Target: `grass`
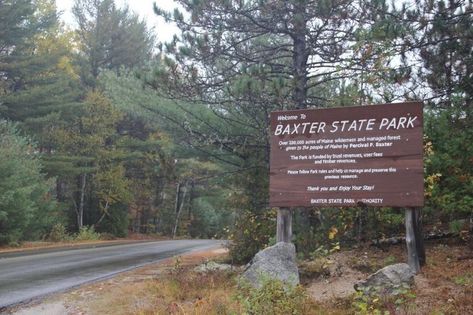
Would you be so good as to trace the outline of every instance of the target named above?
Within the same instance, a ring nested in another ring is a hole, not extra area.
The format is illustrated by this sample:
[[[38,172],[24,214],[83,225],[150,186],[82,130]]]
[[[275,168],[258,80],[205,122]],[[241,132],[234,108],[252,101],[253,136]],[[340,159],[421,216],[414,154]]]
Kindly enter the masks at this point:
[[[83,312],[87,314],[121,314],[148,315],[175,314],[210,315],[269,314],[273,315],[300,314],[344,314],[342,313],[324,312],[319,306],[310,299],[303,287],[298,287],[291,291],[285,291],[278,283],[272,282],[260,290],[240,285],[238,279],[239,273],[232,271],[219,271],[204,273],[195,272],[194,267],[203,261],[202,256],[197,260],[187,256],[183,256],[160,265],[143,269],[139,274],[134,273],[130,276],[123,275],[105,282],[94,284],[75,292],[69,293],[69,303],[82,306]],[[288,313],[288,309],[293,311]]]
[[[150,294],[154,296],[155,302],[152,306],[140,310],[140,314],[194,314],[198,315],[202,314],[241,314],[241,308],[238,302],[232,297],[236,287],[233,274],[225,272],[216,272],[204,274],[195,273],[188,270],[182,270],[170,277],[160,280],[155,281],[149,284]]]
[[[89,300],[88,307],[90,314],[134,314],[138,315],[185,314],[205,315],[220,314],[243,314],[239,303],[234,297],[234,293],[237,288],[234,275],[230,272],[215,272],[204,274],[193,272],[192,267],[188,266],[177,269],[173,268],[154,278],[143,281],[133,281],[127,285],[104,287],[102,291],[101,297],[92,301]]]
[[[238,273],[222,271],[203,274],[194,272],[191,268],[182,268],[178,271],[174,270],[164,277],[147,283],[146,299],[141,299],[142,305],[134,310],[131,314],[148,315],[175,314],[184,315],[188,314],[197,315],[231,315],[248,314],[269,315],[340,314],[350,314],[337,311],[325,311],[308,296],[306,290],[301,286],[291,289],[286,289],[277,281],[267,281],[260,290],[247,286],[238,285]]]
[[[469,272],[461,275],[455,276],[452,279],[454,283],[461,286],[472,287],[473,287],[473,272]]]

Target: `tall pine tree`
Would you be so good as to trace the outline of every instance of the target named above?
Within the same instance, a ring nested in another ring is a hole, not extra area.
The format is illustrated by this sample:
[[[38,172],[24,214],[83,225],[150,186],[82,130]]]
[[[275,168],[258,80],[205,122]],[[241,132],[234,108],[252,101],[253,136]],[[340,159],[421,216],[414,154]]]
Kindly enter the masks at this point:
[[[117,72],[122,68],[134,68],[145,65],[151,58],[153,54],[154,42],[154,36],[147,26],[144,20],[142,20],[134,13],[129,10],[128,7],[118,8],[113,0],[76,0],[72,11],[79,27],[77,31],[81,47],[80,48],[84,55],[82,62],[82,76],[86,85],[91,86],[95,86],[95,81],[102,70],[113,70]]]

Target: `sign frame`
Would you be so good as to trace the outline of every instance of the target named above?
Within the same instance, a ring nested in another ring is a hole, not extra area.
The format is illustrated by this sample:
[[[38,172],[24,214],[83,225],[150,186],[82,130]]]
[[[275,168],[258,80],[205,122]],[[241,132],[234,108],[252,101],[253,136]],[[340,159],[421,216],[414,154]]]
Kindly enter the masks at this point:
[[[422,207],[424,203],[423,130],[423,102],[408,102],[347,107],[282,111],[271,112],[270,141],[271,146],[270,163],[270,207],[331,207],[363,205],[367,206]]]

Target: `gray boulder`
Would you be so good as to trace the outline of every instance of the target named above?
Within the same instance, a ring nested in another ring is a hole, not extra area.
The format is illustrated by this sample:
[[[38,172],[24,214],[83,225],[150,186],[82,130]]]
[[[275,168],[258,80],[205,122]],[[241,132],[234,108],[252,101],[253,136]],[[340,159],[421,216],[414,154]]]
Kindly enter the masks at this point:
[[[358,283],[354,285],[355,290],[364,292],[368,293],[372,292],[381,293],[392,293],[395,289],[403,287],[409,287],[413,284],[414,280],[415,271],[411,269],[409,265],[405,263],[399,263],[397,264],[389,265],[379,270],[375,273],[371,275],[364,281]]]
[[[280,242],[275,245],[267,248],[257,253],[250,263],[246,267],[244,272],[241,277],[253,286],[260,289],[264,280],[268,278],[279,280],[288,285],[294,286],[299,284],[299,275],[296,260],[295,246],[291,243]]]

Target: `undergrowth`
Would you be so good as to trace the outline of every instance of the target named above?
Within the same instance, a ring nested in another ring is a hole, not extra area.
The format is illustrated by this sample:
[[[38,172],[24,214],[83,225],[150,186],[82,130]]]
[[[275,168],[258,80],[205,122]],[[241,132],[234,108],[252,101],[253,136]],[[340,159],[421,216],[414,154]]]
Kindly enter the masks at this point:
[[[84,226],[80,228],[74,239],[77,241],[92,241],[99,240],[101,236],[101,234],[96,232],[95,231],[93,226],[87,227],[88,226]]]
[[[310,299],[305,290],[302,286],[285,286],[281,281],[272,279],[263,279],[261,288],[255,288],[247,284],[240,287],[237,293],[237,298],[240,303],[245,314],[253,315],[262,314],[287,315],[285,314],[300,315],[311,313],[311,307],[315,305]]]
[[[48,235],[47,240],[54,242],[58,242],[89,241],[94,241],[102,239],[102,235],[100,233],[96,232],[93,226],[84,226],[80,228],[78,233],[74,234],[69,234],[64,225],[60,223],[54,225],[51,229],[50,233]]]
[[[414,301],[416,296],[408,285],[401,285],[391,289],[389,292],[383,292],[383,289],[371,287],[361,291],[356,292],[353,296],[353,301],[352,305],[354,309],[355,314],[364,315],[370,314],[377,315],[404,314],[415,314],[415,305]]]
[[[68,233],[65,226],[61,223],[56,223],[58,224],[53,225],[49,234],[48,235],[47,240],[54,242],[61,242],[68,241],[72,240],[72,238]]]
[[[235,285],[232,274],[226,272],[194,273],[179,267],[171,269],[171,275],[161,280],[157,280],[149,284],[149,290],[155,299],[155,303],[149,310],[142,310],[142,314],[193,314],[198,315],[203,314],[207,315],[214,314],[241,314],[241,310],[238,304],[232,297],[232,292]]]

